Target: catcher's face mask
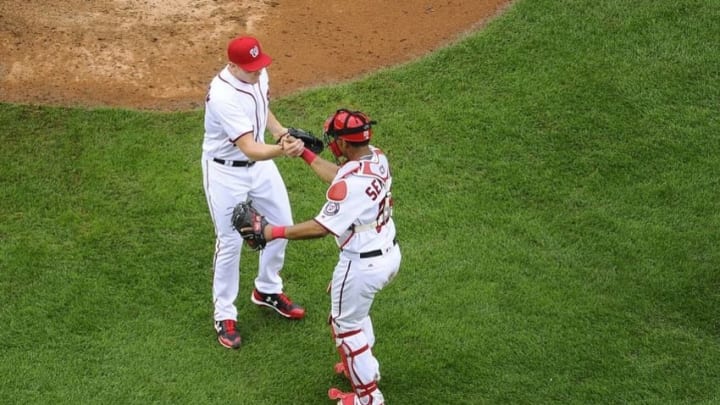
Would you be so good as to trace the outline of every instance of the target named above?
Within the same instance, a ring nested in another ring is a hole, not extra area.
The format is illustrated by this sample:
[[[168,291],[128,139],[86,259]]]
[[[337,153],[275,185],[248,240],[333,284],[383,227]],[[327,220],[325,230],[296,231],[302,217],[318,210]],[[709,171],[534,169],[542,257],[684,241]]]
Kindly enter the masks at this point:
[[[350,111],[346,109],[338,109],[336,113],[327,119],[324,124],[324,135],[327,146],[337,159],[343,155],[337,143],[338,138],[342,139],[348,142],[363,142],[371,139],[372,135],[371,126],[377,122],[371,120],[363,113],[359,111]]]

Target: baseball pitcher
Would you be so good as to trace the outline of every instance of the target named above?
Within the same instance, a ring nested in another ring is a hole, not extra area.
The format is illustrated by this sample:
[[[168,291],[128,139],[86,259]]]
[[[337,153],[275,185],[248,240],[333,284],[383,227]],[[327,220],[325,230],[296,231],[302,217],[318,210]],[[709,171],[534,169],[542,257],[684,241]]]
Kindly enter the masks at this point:
[[[285,184],[272,158],[283,156],[296,156],[304,150],[303,142],[289,134],[290,128],[283,127],[269,108],[269,80],[266,68],[271,62],[271,58],[261,50],[259,42],[254,37],[238,37],[229,42],[227,53],[229,62],[211,81],[206,99],[204,122],[205,133],[202,148],[202,160],[203,186],[216,235],[212,292],[215,326],[218,342],[224,347],[236,349],[240,347],[241,337],[236,325],[238,313],[235,303],[239,290],[242,238],[232,229],[231,216],[233,208],[240,202],[252,199],[259,208],[268,213],[268,218],[275,223],[292,223],[291,209]],[[283,267],[287,241],[279,240],[269,243],[259,259],[259,267],[250,299],[254,304],[271,308],[288,319],[302,319],[306,311],[286,295],[280,273]],[[266,145],[264,137],[267,129],[277,142]]]

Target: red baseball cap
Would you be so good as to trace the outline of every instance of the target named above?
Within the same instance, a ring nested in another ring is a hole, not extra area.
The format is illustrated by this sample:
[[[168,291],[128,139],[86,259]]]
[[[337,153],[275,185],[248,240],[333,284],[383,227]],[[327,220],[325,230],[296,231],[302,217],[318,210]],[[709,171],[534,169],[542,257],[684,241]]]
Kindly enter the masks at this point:
[[[271,64],[272,60],[270,56],[262,52],[260,45],[257,39],[252,37],[238,37],[229,42],[227,51],[229,60],[244,70],[250,72],[254,72],[266,67]]]

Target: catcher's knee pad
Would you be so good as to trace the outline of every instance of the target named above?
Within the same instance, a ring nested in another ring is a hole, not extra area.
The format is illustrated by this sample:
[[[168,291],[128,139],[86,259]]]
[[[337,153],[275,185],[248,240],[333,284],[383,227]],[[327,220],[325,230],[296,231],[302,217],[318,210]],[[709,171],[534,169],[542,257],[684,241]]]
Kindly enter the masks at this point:
[[[362,329],[346,330],[339,328],[332,324],[333,334],[338,352],[345,367],[346,375],[350,381],[354,391],[359,400],[363,403],[383,403],[382,395],[378,389],[377,383],[380,377],[379,370],[379,363],[373,355],[370,345],[365,334]]]

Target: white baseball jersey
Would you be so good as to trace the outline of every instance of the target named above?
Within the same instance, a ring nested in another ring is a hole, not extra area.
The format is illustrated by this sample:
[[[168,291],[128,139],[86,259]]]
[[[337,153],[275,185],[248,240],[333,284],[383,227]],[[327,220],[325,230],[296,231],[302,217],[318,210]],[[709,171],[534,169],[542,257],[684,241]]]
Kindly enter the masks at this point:
[[[392,245],[396,230],[392,217],[391,183],[392,179],[387,158],[381,150],[371,146],[372,154],[365,159],[357,161],[349,161],[340,168],[326,194],[327,200],[321,212],[314,219],[335,235],[338,246],[344,251],[358,253],[382,249]]]
[[[249,160],[234,143],[240,135],[250,132],[256,142],[263,144],[269,110],[269,80],[265,69],[261,72],[258,83],[250,84],[237,80],[225,66],[211,82],[206,100],[205,119],[205,132],[202,148],[203,185],[216,234],[216,247],[213,265],[213,301],[215,309],[215,320],[237,319],[237,309],[235,303],[239,290],[239,268],[243,240],[231,224],[231,213],[237,203],[251,199],[258,210],[266,214],[269,221],[280,224],[292,224],[292,213],[285,185],[278,169],[273,160],[265,160],[238,167],[217,163],[214,159],[241,161]],[[287,240],[278,239],[269,242],[259,260],[255,288],[266,294],[277,294],[283,292],[283,283],[280,272],[284,264],[284,257]]]
[[[344,368],[356,395],[354,404],[384,404],[384,397],[377,384],[380,377],[379,363],[372,350],[375,340],[370,311],[376,294],[391,282],[398,272],[401,260],[400,246],[394,243],[396,230],[392,215],[391,183],[392,179],[387,158],[380,149],[370,146],[371,154],[361,160],[348,162],[340,168],[327,192],[327,201],[315,220],[335,235],[337,243],[341,250],[331,281],[331,311],[330,318],[336,345]]]
[[[203,157],[207,159],[217,158],[225,160],[249,160],[234,144],[239,136],[248,132],[252,132],[256,142],[265,144],[264,137],[267,122],[269,99],[269,81],[267,71],[263,69],[257,84],[250,84],[240,81],[231,74],[227,66],[211,81],[206,100],[205,129],[205,135],[203,143]]]

